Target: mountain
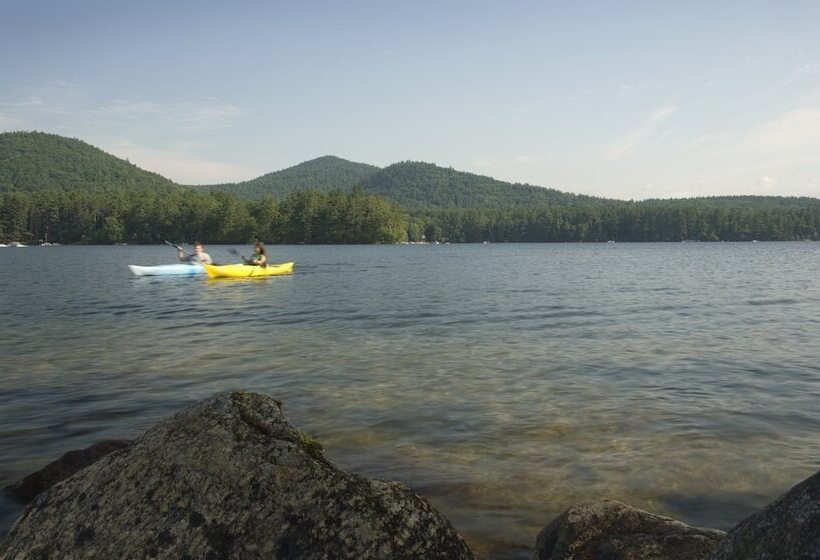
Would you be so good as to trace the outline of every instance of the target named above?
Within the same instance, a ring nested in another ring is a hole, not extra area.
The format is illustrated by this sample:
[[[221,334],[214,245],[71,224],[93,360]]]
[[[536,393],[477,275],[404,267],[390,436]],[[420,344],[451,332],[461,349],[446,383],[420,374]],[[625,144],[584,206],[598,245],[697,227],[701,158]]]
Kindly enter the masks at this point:
[[[567,193],[553,189],[523,184],[514,184],[479,175],[441,167],[428,163],[407,161],[388,166],[364,179],[361,185],[366,192],[393,199],[409,209],[430,208],[478,208],[541,205],[555,205],[566,206],[592,202],[605,203],[611,200]]]
[[[280,198],[292,191],[309,188],[320,191],[338,189],[347,190],[359,185],[365,192],[392,199],[410,209],[425,208],[457,208],[519,206],[537,204],[569,205],[590,202],[604,203],[607,199],[564,193],[557,190],[528,185],[508,183],[488,177],[441,167],[429,163],[408,161],[394,164],[382,169],[370,165],[352,162],[332,156],[323,156],[281,171],[273,172],[246,182],[192,187],[209,191],[229,191],[244,199],[256,199],[269,195]]]
[[[820,199],[804,197],[729,196],[629,202],[568,193],[549,188],[501,181],[493,178],[421,162],[405,161],[383,168],[349,161],[333,156],[324,156],[244,182],[188,187],[202,192],[223,191],[233,193],[241,199],[252,200],[271,195],[281,200],[291,192],[308,188],[320,191],[339,189],[347,191],[358,185],[366,192],[394,200],[411,212],[465,208],[577,207],[582,206],[611,207],[616,205],[675,208],[692,206],[740,210],[819,208]],[[183,186],[107,153],[80,140],[39,132],[0,132],[0,193],[13,191],[32,192],[53,189],[64,191],[103,191],[120,189],[173,191]]]
[[[333,156],[323,156],[280,171],[272,172],[246,182],[196,186],[191,188],[202,189],[208,191],[226,191],[231,192],[241,199],[259,199],[268,194],[280,199],[294,190],[312,189],[320,191],[329,191],[338,188],[348,190],[361,183],[367,177],[378,171],[378,167],[366,164],[353,162]]]
[[[106,190],[114,188],[168,190],[179,188],[177,184],[155,173],[143,170],[132,164],[79,140],[40,132],[9,132],[0,134],[0,192],[19,191],[32,192],[53,189],[67,191],[82,189],[87,190]]]
[[[571,194],[547,188],[511,183],[422,162],[407,161],[380,168],[326,156],[243,183],[187,188],[121,160],[81,141],[43,133],[0,133],[0,239],[76,243],[154,242],[164,239],[198,239],[209,242],[239,243],[258,238],[270,242],[312,243],[383,242],[381,232],[388,231],[390,241],[405,237],[410,241],[493,242],[677,241],[820,240],[820,200],[815,198],[742,196],[636,201],[623,201]],[[230,193],[257,200],[265,194],[276,195],[277,201],[239,200]]]

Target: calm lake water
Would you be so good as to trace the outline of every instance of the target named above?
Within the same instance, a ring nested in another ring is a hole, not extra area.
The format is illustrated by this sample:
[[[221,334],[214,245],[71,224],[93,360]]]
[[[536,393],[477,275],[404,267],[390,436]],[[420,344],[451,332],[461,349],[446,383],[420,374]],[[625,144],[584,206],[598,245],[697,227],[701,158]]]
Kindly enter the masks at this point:
[[[295,275],[254,281],[209,281],[202,278],[152,278],[132,276],[126,265],[171,263],[175,254],[167,247],[36,247],[0,250],[0,486],[12,482],[63,453],[108,437],[133,437],[179,409],[218,392],[239,389],[266,393],[282,401],[288,418],[325,445],[328,456],[341,467],[371,477],[402,481],[427,498],[451,520],[480,558],[526,558],[540,528],[569,505],[606,496],[699,525],[727,528],[820,468],[820,243],[680,244],[584,244],[403,246],[273,246],[269,251],[274,261],[296,260]],[[20,509],[0,502],[0,535],[6,531]],[[233,261],[224,245],[205,247],[217,261]]]

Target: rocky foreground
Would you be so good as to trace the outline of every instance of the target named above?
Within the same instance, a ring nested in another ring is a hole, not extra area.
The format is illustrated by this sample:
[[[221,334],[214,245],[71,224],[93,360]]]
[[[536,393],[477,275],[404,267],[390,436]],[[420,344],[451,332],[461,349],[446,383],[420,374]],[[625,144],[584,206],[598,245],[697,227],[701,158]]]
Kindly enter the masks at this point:
[[[135,558],[202,559],[468,559],[474,556],[446,518],[402,484],[368,479],[339,470],[325,457],[321,446],[287,422],[277,401],[259,394],[231,393],[207,399],[155,426],[134,442],[108,441],[69,454],[6,490],[24,501],[38,493],[0,545],[1,559]],[[799,560],[820,559],[820,472],[728,532],[693,527],[613,501],[603,500],[573,507],[547,525],[538,536],[531,556],[532,560]]]

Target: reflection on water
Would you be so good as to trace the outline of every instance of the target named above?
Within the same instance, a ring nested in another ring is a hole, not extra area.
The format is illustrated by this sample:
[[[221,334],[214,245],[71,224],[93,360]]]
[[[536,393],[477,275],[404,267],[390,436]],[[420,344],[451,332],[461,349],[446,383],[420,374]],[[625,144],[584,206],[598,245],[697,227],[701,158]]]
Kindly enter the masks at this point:
[[[812,243],[760,244],[642,244],[340,247],[274,247],[273,260],[296,260],[295,275],[250,282],[131,276],[126,264],[160,264],[174,256],[161,247],[50,247],[0,252],[0,303],[3,314],[0,385],[0,485],[9,483],[62,453],[106,437],[131,437],[180,408],[214,393],[235,389],[262,391],[283,401],[288,418],[324,444],[336,464],[363,475],[402,481],[421,493],[450,518],[480,557],[525,558],[541,527],[570,504],[606,496],[699,525],[728,527],[817,469],[820,462],[820,359],[820,245]],[[16,510],[0,503],[0,529],[5,530]],[[227,246],[209,248],[215,259],[227,260]]]

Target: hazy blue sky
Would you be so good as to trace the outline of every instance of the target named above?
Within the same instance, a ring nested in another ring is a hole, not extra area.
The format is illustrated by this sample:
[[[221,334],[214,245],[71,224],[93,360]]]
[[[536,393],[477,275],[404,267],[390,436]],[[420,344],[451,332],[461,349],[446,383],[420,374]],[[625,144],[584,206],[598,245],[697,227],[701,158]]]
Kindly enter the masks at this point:
[[[184,184],[245,180],[326,154],[381,166],[404,160],[417,160],[568,191],[623,198],[732,194],[820,195],[820,1],[598,2],[568,1],[228,1],[0,0],[0,130],[39,130],[78,138]]]

